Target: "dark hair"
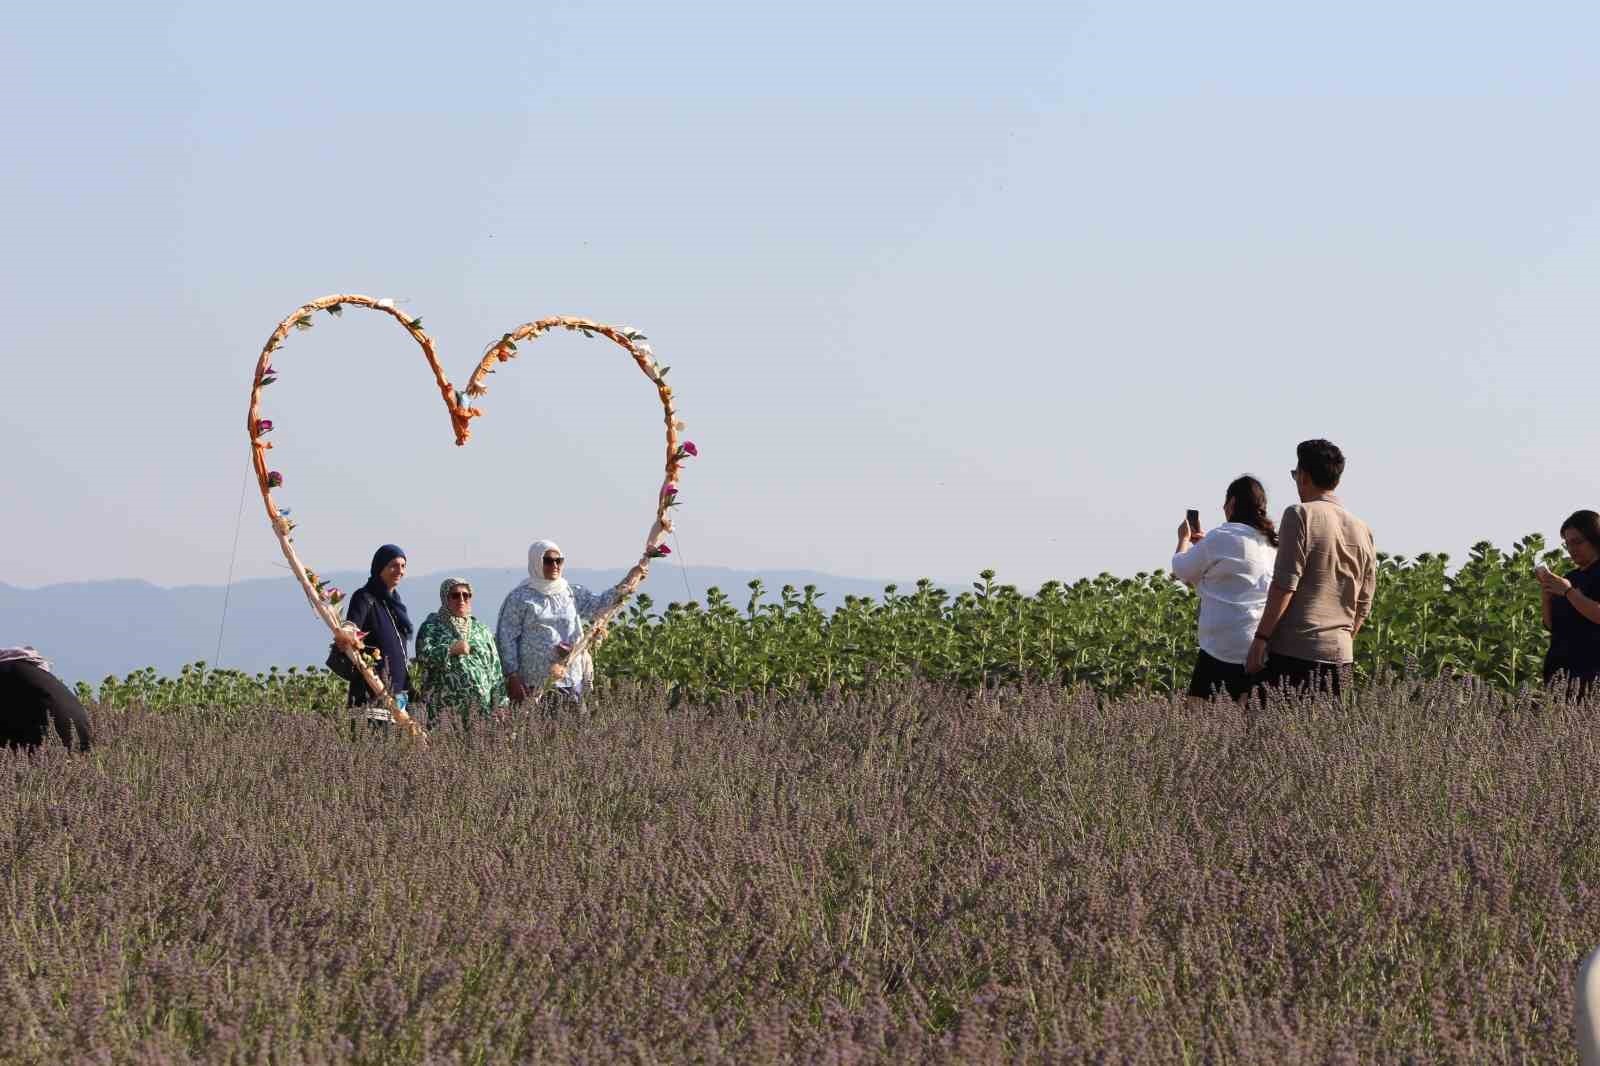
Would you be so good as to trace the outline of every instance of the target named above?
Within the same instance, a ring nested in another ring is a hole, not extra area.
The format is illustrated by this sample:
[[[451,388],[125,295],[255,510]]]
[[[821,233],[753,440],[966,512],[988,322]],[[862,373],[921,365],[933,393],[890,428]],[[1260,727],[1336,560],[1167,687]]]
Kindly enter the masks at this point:
[[[1576,530],[1595,550],[1600,551],[1600,514],[1592,510],[1577,510],[1565,520],[1559,529],[1563,537],[1568,529]]]
[[[1279,539],[1275,524],[1267,513],[1267,499],[1264,487],[1255,477],[1247,474],[1237,478],[1229,484],[1224,499],[1230,499],[1235,503],[1230,521],[1248,525],[1262,532],[1273,547],[1278,546]]]
[[[1301,442],[1296,449],[1298,466],[1319,489],[1331,490],[1337,487],[1345,469],[1345,459],[1341,450],[1333,443],[1324,439],[1314,439]]]

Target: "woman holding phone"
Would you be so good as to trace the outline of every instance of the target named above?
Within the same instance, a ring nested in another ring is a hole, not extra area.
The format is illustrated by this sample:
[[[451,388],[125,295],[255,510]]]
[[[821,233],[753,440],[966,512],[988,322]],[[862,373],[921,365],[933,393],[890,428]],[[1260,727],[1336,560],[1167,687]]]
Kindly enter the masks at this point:
[[[1276,557],[1278,537],[1274,523],[1268,515],[1266,493],[1258,479],[1246,474],[1228,484],[1223,504],[1225,523],[1208,533],[1201,529],[1197,511],[1190,511],[1179,529],[1177,547],[1170,566],[1173,575],[1196,589],[1199,596],[1199,652],[1188,692],[1192,698],[1213,698],[1221,689],[1234,699],[1242,698],[1251,685],[1244,669],[1251,643],[1265,606]]]
[[[1564,677],[1568,695],[1586,696],[1600,674],[1600,564],[1600,515],[1592,510],[1578,510],[1563,523],[1560,532],[1567,551],[1576,568],[1563,577],[1540,565],[1534,573],[1541,586],[1543,624],[1552,636],[1543,671],[1545,685]]]

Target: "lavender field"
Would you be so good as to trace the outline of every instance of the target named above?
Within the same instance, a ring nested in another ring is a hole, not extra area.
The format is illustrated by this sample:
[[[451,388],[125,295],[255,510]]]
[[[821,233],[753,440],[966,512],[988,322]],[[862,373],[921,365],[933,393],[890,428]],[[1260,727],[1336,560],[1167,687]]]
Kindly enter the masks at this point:
[[[1577,960],[1600,940],[1593,711],[1446,681],[1414,689],[1372,689],[1353,706],[1193,707],[1160,696],[1106,701],[1053,689],[994,696],[909,685],[851,695],[668,710],[664,696],[612,692],[591,718],[436,731],[428,747],[348,733],[331,718],[277,711],[98,709],[92,756],[0,754],[7,790],[0,841],[9,898],[1,937],[0,1046],[8,1063],[1008,1062],[1173,1063],[1574,1062],[1570,984]]]

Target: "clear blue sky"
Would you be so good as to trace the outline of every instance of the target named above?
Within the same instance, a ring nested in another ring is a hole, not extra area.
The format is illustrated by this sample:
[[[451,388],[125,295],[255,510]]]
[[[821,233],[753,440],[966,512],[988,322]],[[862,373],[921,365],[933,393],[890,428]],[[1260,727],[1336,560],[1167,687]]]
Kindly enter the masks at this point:
[[[1214,514],[1233,474],[1256,471],[1282,507],[1297,439],[1327,435],[1350,456],[1345,496],[1389,551],[1451,550],[1555,528],[1571,509],[1600,505],[1592,387],[1600,326],[1599,8],[1591,4],[865,4],[812,0],[806,4],[33,4],[9,12],[0,52],[3,363],[1,581],[24,585],[125,575],[170,584],[223,581],[247,454],[242,427],[251,365],[274,322],[304,300],[338,290],[401,298],[425,319],[457,381],[489,340],[531,317],[569,313],[642,327],[668,364],[701,459],[684,476],[680,548],[688,563],[962,580],[988,565],[1016,583],[1163,567],[1185,506]],[[608,344],[566,336],[539,342],[497,377],[472,446],[458,451],[416,350],[387,320],[351,314],[290,339],[268,400],[306,560],[322,569],[363,565],[376,543],[400,541],[423,572],[463,565],[519,565],[530,539],[555,537],[578,566],[622,565],[642,541],[657,477],[659,415],[644,379]],[[237,574],[270,575],[279,559],[255,499],[248,499]]]

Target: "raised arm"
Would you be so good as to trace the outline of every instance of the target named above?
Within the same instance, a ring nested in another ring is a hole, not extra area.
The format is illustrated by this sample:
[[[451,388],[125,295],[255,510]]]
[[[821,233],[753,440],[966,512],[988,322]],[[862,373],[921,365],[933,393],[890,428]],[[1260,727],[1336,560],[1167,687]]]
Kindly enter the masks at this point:
[[[612,606],[618,601],[621,595],[621,583],[600,593],[591,592],[583,586],[571,585],[575,605],[581,617],[588,619]]]
[[[1211,549],[1216,533],[1193,542],[1187,534],[1187,524],[1180,531],[1177,550],[1172,559],[1170,567],[1172,574],[1179,580],[1191,586],[1197,586],[1212,562]]]

